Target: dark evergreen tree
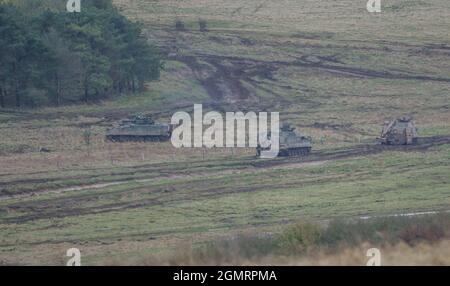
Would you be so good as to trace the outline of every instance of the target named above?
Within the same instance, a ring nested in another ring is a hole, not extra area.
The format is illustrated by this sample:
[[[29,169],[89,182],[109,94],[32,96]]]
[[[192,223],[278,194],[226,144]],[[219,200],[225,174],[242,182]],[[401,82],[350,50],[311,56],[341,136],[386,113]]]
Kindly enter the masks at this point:
[[[59,6],[55,7],[47,0],[37,1],[22,0],[9,4],[0,4],[0,107],[14,105],[18,107],[25,105],[32,106],[50,103],[57,105],[81,101],[88,102],[106,98],[114,94],[133,93],[144,88],[144,83],[159,78],[161,63],[160,56],[156,49],[148,44],[139,26],[129,21],[115,9],[110,0],[83,0],[82,13],[68,13]]]

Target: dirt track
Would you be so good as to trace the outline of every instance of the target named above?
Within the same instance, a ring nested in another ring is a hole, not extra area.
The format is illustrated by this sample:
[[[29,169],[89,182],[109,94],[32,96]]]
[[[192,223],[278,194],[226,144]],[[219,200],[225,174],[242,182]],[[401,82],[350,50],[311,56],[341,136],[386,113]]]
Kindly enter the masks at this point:
[[[102,188],[132,182],[144,182],[152,179],[151,178],[133,179],[131,176],[138,172],[157,172],[160,177],[180,178],[187,177],[192,178],[204,176],[212,176],[223,175],[235,170],[239,170],[239,172],[256,172],[260,169],[287,167],[294,165],[305,165],[346,158],[370,155],[388,151],[400,151],[404,152],[419,151],[425,151],[431,147],[446,144],[450,144],[450,135],[445,136],[421,137],[416,145],[393,146],[375,144],[377,143],[358,145],[346,148],[342,148],[314,151],[308,157],[289,157],[266,160],[250,157],[239,159],[234,166],[234,169],[225,168],[218,171],[201,171],[191,170],[182,166],[178,167],[170,166],[170,163],[166,164],[161,163],[145,166],[141,166],[142,170],[133,169],[119,173],[122,175],[130,175],[130,178],[110,181],[102,181],[95,184],[81,185],[55,189],[50,189],[19,192],[15,194],[4,194],[0,195],[0,201],[4,200],[21,198],[50,193],[58,193]],[[0,185],[6,187],[10,184],[36,183],[49,181],[48,177],[41,179],[28,179],[17,181],[2,182]],[[210,161],[200,161],[198,167],[205,167],[215,163]],[[54,180],[66,179],[64,177],[54,178]],[[89,177],[79,177],[80,181]]]
[[[377,143],[359,145],[348,148],[343,148],[327,150],[315,151],[308,157],[300,158],[286,158],[282,160],[274,160],[260,161],[255,163],[254,166],[259,167],[267,167],[301,160],[303,162],[326,161],[352,157],[376,154],[386,151],[402,151],[406,152],[413,151],[425,151],[431,147],[446,144],[450,144],[450,134],[445,136],[421,137],[416,145],[410,145],[394,146],[375,144]]]
[[[248,58],[243,58],[235,56],[224,56],[209,54],[203,54],[197,53],[190,56],[175,56],[169,57],[169,59],[183,62],[190,68],[197,79],[213,100],[228,104],[233,103],[240,102],[256,97],[254,89],[259,89],[265,90],[260,84],[260,79],[270,80],[273,85],[278,81],[274,78],[274,73],[283,67],[296,67],[324,72],[346,77],[391,79],[400,80],[413,80],[443,82],[450,83],[450,78],[424,75],[425,74],[411,74],[405,71],[380,71],[353,67],[351,66],[343,66],[334,56],[317,56],[317,61],[311,61],[307,55],[297,57],[294,61],[267,61]],[[242,83],[244,82],[255,88],[253,89],[248,88]],[[279,86],[288,89],[293,89],[289,86]],[[273,94],[273,89],[269,91]]]

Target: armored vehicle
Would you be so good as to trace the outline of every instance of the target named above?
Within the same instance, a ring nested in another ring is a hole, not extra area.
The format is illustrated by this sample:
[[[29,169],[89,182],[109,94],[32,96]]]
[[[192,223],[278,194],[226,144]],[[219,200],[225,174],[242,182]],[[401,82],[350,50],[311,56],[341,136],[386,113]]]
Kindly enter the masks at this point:
[[[403,117],[401,118],[395,119],[390,122],[385,122],[385,123],[380,136],[379,141],[381,144],[392,145],[407,145],[416,144],[418,140],[417,129],[414,123],[411,118]]]
[[[155,123],[151,117],[145,116],[135,116],[134,118],[122,120],[117,126],[112,128],[108,130],[106,134],[106,138],[110,141],[114,142],[137,141],[164,141],[169,140],[171,135],[172,129],[171,125],[167,124]]]
[[[303,156],[307,155],[311,152],[312,144],[312,139],[296,132],[294,126],[293,128],[290,124],[284,123],[280,130],[279,139],[279,151],[278,156]],[[257,151],[257,156],[260,156],[262,150],[267,150],[270,148],[263,148],[258,144]]]

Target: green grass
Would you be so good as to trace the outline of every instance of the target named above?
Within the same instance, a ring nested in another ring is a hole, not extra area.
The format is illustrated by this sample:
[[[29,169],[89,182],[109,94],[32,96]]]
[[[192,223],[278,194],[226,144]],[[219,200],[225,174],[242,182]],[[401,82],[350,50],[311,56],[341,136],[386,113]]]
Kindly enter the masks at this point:
[[[177,54],[167,59],[160,80],[149,84],[145,93],[120,97],[95,104],[18,111],[14,110],[0,111],[0,191],[4,194],[30,193],[90,184],[121,181],[118,185],[0,200],[0,260],[23,264],[61,264],[66,247],[79,245],[87,262],[97,263],[112,253],[118,259],[174,251],[181,244],[200,244],[249,229],[259,232],[281,232],[284,225],[303,219],[315,221],[342,218],[432,210],[447,210],[450,205],[450,153],[448,144],[423,152],[390,152],[311,164],[263,168],[254,163],[252,150],[234,154],[224,150],[211,152],[204,158],[200,150],[175,150],[167,144],[109,144],[104,142],[104,132],[115,120],[132,114],[147,113],[166,123],[174,111],[190,109],[194,103],[214,104],[228,110],[258,110],[279,111],[282,120],[290,121],[315,140],[314,149],[330,153],[335,148],[350,148],[356,144],[373,142],[385,120],[402,115],[413,115],[421,136],[446,135],[450,133],[448,47],[449,8],[446,0],[414,1],[393,0],[385,4],[382,14],[372,15],[365,12],[365,1],[267,1],[260,7],[261,1],[166,1],[160,2],[115,0],[125,15],[143,24],[145,35],[168,54],[176,46]],[[222,91],[239,84],[249,92],[249,97],[237,101],[225,91],[223,97],[207,88],[204,80],[212,75]],[[81,138],[87,124],[92,124],[93,139],[90,157]],[[198,32],[198,18],[207,20],[208,32]],[[185,23],[188,31],[175,31],[174,25],[177,18]],[[194,59],[201,68],[193,71],[187,59]],[[41,146],[52,150],[47,154],[37,152]],[[215,75],[218,66],[226,71]]]
[[[160,179],[139,183],[127,183],[117,186],[94,190],[68,192],[58,195],[52,194],[12,201],[0,202],[0,220],[2,224],[2,248],[5,252],[9,245],[16,245],[18,252],[32,251],[34,244],[55,245],[67,242],[91,245],[94,240],[114,244],[121,240],[145,240],[165,241],[167,237],[190,236],[206,237],[210,234],[222,234],[245,227],[275,226],[281,222],[293,222],[300,219],[310,219],[319,220],[333,218],[389,214],[430,210],[447,210],[449,203],[450,191],[448,174],[450,170],[448,146],[426,153],[389,152],[369,157],[334,161],[318,166],[271,170],[262,170],[258,172],[228,175],[219,175],[196,178]],[[36,219],[15,224],[15,220],[31,215],[44,216]],[[46,218],[46,214],[67,214],[62,217]],[[70,211],[78,208],[80,214],[73,216]],[[166,250],[177,245],[166,243]],[[125,208],[114,211],[114,205]],[[6,209],[15,209],[14,213],[7,213]]]

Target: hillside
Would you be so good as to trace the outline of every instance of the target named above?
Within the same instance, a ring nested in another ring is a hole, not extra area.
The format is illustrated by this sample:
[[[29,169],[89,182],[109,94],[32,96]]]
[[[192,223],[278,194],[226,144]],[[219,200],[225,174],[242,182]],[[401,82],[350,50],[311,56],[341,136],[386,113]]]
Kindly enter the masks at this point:
[[[149,39],[157,39],[162,50],[168,54],[166,81],[162,80],[160,94],[170,102],[220,102],[246,109],[263,109],[280,110],[284,116],[301,125],[307,125],[316,122],[356,129],[350,133],[364,134],[367,128],[378,126],[381,121],[399,114],[410,114],[423,124],[440,125],[447,134],[449,130],[443,126],[448,120],[448,88],[450,81],[448,57],[450,50],[447,30],[449,9],[444,1],[388,1],[380,15],[373,15],[365,11],[365,6],[354,1],[275,1],[226,1],[160,1],[149,4],[145,1],[115,1],[121,10],[131,18],[142,22]],[[199,32],[199,18],[207,23],[207,32]],[[175,29],[175,21],[183,21],[186,31],[180,31]],[[170,82],[170,88],[166,88],[165,82]]]
[[[133,96],[119,96],[94,104],[79,104],[30,110],[0,109],[0,264],[62,264],[66,248],[75,246],[81,249],[85,264],[120,263],[125,260],[138,261],[150,257],[169,255],[183,246],[198,248],[211,242],[245,234],[271,236],[283,232],[288,225],[304,220],[324,224],[331,220],[411,213],[448,211],[450,207],[450,114],[449,110],[450,70],[449,6],[446,0],[393,0],[384,4],[382,14],[369,14],[362,1],[344,0],[305,1],[207,0],[176,1],[114,0],[116,7],[130,20],[139,22],[149,42],[158,46],[164,56],[165,64],[159,80],[146,84],[146,91]],[[117,120],[132,114],[145,113],[166,122],[175,111],[191,111],[194,103],[203,103],[206,109],[221,111],[279,111],[282,120],[290,122],[314,139],[313,154],[307,158],[279,158],[265,161],[257,160],[253,149],[174,149],[169,142],[115,144],[104,140],[105,131]],[[419,126],[420,145],[385,148],[374,143],[384,121],[402,115],[411,115]]]

